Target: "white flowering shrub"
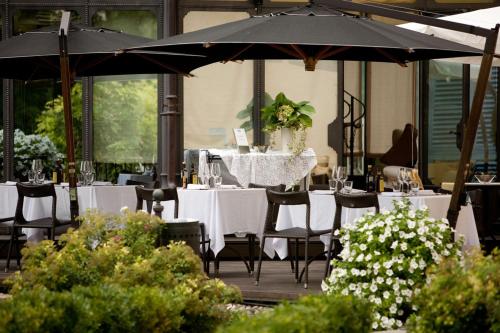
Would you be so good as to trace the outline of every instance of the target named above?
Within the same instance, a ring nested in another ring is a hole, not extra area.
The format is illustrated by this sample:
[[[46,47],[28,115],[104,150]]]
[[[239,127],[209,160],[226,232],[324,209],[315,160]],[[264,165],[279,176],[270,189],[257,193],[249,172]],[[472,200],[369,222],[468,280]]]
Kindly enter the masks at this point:
[[[333,269],[330,277],[323,282],[323,290],[330,294],[354,295],[368,299],[373,305],[374,313],[373,329],[391,329],[401,327],[409,315],[415,310],[411,303],[412,296],[418,293],[425,282],[425,272],[428,267],[439,262],[445,257],[453,257],[459,259],[461,255],[461,242],[452,242],[454,232],[445,218],[438,220],[429,217],[428,209],[414,210],[408,198],[401,201],[394,201],[394,210],[378,213],[367,213],[353,224],[345,227],[340,232],[340,241],[343,247],[339,259],[332,260]]]
[[[63,155],[59,153],[54,143],[46,136],[35,134],[31,134],[27,135],[19,129],[15,129],[14,136],[14,176],[21,179],[26,178],[28,170],[31,169],[32,159],[41,159],[46,172],[50,168],[54,167],[56,160],[63,158]],[[0,130],[0,141],[1,163],[3,167],[3,130]]]

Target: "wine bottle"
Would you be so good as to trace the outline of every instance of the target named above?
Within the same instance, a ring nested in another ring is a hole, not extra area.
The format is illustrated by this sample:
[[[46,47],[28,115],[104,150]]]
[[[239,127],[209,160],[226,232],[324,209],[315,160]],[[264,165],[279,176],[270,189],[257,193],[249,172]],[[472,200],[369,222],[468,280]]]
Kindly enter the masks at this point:
[[[191,183],[194,184],[198,184],[198,175],[194,167],[194,164],[191,164]]]
[[[188,184],[187,175],[186,163],[184,161],[182,164],[181,178],[182,184],[182,188],[185,189],[187,188],[187,182]]]

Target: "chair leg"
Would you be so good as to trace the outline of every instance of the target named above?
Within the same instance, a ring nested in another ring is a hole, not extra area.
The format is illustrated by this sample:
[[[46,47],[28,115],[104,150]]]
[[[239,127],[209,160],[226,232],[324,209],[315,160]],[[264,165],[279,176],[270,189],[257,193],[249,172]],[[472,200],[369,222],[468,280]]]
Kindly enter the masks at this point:
[[[249,234],[247,235],[248,239],[248,245],[249,257],[250,275],[253,275],[254,271],[254,267],[255,247],[255,234]]]
[[[259,260],[258,265],[256,278],[255,283],[255,285],[259,286],[259,281],[261,269],[263,252],[265,244],[266,237],[264,236],[263,235],[262,240],[260,246],[259,256]]]
[[[21,268],[21,251],[19,243],[19,240],[16,233],[15,237],[15,241],[14,241],[16,249],[16,255],[17,253],[16,259],[17,265],[20,270]]]
[[[220,261],[218,257],[218,256],[215,255],[214,258],[214,271],[215,277],[218,277],[219,275],[219,267]]]
[[[327,254],[325,272],[324,277],[325,279],[329,276],[330,272],[330,264],[332,257],[333,246],[334,238],[332,237],[330,237],[330,239]]]
[[[305,279],[304,288],[307,289],[308,287],[308,268],[309,264],[308,255],[309,237],[307,236],[306,235],[305,242],[305,248],[304,253],[305,251]]]
[[[203,224],[200,224],[201,239],[202,253],[202,260],[203,268],[206,274],[208,274],[207,261],[207,257],[205,247],[205,242],[206,244],[205,237],[205,229]]]
[[[16,230],[13,226],[11,233],[11,237],[8,250],[7,259],[6,263],[5,272],[9,272],[10,260],[13,246]]]
[[[295,241],[295,279],[296,283],[299,283],[299,239],[296,238]]]
[[[294,259],[292,255],[291,254],[291,248],[290,239],[287,238],[287,248],[288,250],[290,263],[291,267],[291,271],[294,272]]]

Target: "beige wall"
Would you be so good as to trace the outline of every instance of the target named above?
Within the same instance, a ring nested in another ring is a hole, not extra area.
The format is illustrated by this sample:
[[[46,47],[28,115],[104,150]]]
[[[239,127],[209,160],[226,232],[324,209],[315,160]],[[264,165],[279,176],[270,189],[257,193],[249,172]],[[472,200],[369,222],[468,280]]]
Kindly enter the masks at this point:
[[[195,78],[184,78],[184,148],[223,148],[235,143],[232,129],[240,127],[243,121],[236,118],[236,114],[245,108],[253,97],[253,61],[245,61],[241,63],[231,62],[226,64],[218,63],[202,67],[193,71]],[[229,22],[243,19],[249,17],[248,13],[240,12],[217,12],[191,11],[184,17],[184,32],[192,31]],[[252,143],[252,132],[248,133],[249,143]]]
[[[303,61],[299,60],[281,61],[266,61],[266,91],[274,98],[279,92],[283,92],[289,98],[294,101],[299,101],[308,100],[316,110],[316,114],[313,117],[313,127],[308,130],[306,146],[313,148],[318,156],[329,156],[329,164],[336,164],[337,157],[335,152],[332,148],[328,147],[327,140],[327,127],[335,118],[337,114],[337,63],[334,61],[320,61],[317,65],[315,71],[311,72],[305,71]],[[281,144],[278,139],[276,144]]]
[[[368,152],[374,154],[384,154],[392,145],[392,131],[397,128],[403,129],[406,123],[410,123],[415,124],[413,117],[415,106],[414,98],[415,90],[414,65],[410,64],[408,67],[404,68],[396,64],[376,63],[369,63],[368,72],[369,82],[368,87]]]

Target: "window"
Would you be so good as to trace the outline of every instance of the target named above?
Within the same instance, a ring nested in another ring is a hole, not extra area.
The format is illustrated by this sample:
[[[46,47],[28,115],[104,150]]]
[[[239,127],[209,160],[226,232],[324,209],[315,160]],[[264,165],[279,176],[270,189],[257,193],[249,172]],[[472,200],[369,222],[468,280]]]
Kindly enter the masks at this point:
[[[126,170],[131,172],[144,171],[141,166],[155,164],[157,151],[157,75],[125,75],[118,76],[94,77],[93,96],[93,157],[98,167],[98,175],[99,179],[115,180],[119,172]],[[92,18],[92,25],[122,31],[126,33],[151,38],[157,38],[157,20],[154,12],[142,10],[100,10]]]
[[[217,63],[202,67],[193,71],[195,77],[184,79],[184,148],[222,148],[232,146],[235,142],[232,129],[241,127],[245,123],[250,120],[250,114],[246,117],[244,111],[253,99],[253,61],[245,61],[241,63]],[[184,17],[184,32],[196,30],[216,25],[247,18],[249,14],[241,12],[213,12],[191,11]],[[253,141],[253,136],[251,130],[246,130],[250,145]]]

